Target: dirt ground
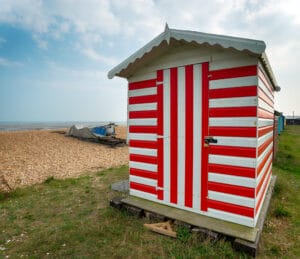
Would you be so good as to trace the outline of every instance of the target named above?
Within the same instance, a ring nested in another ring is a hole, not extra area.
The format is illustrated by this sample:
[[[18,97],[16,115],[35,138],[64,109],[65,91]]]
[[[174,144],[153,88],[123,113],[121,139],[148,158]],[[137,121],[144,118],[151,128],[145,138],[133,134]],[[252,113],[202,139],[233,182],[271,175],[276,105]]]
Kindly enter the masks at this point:
[[[98,171],[102,169],[128,164],[128,146],[112,148],[96,143],[85,142],[74,138],[65,136],[61,131],[45,130],[36,130],[33,131],[0,132],[0,190],[7,190],[22,186],[29,185],[42,182],[50,177],[59,178],[76,177],[85,173]],[[126,138],[126,127],[122,126],[116,127],[116,137],[122,138]]]

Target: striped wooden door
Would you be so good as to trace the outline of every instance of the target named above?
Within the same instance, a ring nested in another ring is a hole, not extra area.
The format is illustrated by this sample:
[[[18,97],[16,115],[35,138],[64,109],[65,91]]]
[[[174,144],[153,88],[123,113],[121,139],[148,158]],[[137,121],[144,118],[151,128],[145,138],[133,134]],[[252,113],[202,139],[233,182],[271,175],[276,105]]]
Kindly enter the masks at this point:
[[[159,199],[166,203],[182,208],[187,208],[198,212],[207,210],[207,180],[208,149],[204,142],[204,138],[208,135],[208,63],[196,64],[162,70],[157,71],[158,115],[157,120],[158,128],[158,169],[157,194]]]

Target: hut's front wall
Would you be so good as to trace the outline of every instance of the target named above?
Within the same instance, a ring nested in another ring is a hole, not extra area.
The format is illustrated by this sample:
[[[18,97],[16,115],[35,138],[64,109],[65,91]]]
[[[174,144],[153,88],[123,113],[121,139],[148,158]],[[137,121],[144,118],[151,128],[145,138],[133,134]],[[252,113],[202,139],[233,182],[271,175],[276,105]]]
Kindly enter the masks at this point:
[[[136,196],[198,213],[252,227],[255,226],[271,176],[273,135],[273,94],[266,73],[259,65],[257,58],[229,50],[224,50],[213,48],[199,48],[178,46],[138,71],[129,79],[128,120],[130,160],[130,194]],[[203,135],[213,136],[218,142],[205,147]],[[205,108],[207,116],[203,116]]]

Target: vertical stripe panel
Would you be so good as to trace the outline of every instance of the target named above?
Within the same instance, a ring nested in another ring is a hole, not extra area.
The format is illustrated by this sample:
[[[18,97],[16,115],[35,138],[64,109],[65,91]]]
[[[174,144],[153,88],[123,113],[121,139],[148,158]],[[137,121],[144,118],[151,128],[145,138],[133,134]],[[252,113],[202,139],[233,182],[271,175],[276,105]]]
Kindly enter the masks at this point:
[[[177,124],[178,130],[178,170],[178,205],[180,206],[184,206],[184,197],[185,175],[185,72],[184,67],[179,67],[178,70],[178,126]]]
[[[194,65],[194,83],[193,81],[194,89],[194,97],[193,102],[194,106],[193,119],[194,122],[193,127],[193,140],[194,144],[193,149],[193,162],[194,160],[193,167],[193,208],[199,211],[200,209],[201,182],[201,177],[200,179],[201,171],[201,126],[202,108],[201,110],[202,94],[202,88],[201,84],[202,78],[202,69],[201,65]]]

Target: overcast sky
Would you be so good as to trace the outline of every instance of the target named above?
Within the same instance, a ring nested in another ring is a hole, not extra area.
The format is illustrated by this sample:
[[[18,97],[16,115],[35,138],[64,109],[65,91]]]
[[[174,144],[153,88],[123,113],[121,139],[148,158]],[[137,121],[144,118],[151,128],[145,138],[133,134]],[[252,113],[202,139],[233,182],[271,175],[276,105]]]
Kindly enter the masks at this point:
[[[300,1],[284,0],[271,1],[215,0],[206,1],[196,0],[132,0],[84,0],[80,1],[64,0],[0,0],[0,121],[67,121],[71,120],[86,121],[126,121],[126,80],[117,78],[111,80],[107,79],[107,72],[164,30],[165,23],[168,22],[170,28],[193,30],[210,33],[223,34],[264,40],[268,46],[266,51],[278,82],[283,89],[275,95],[276,109],[287,114],[300,114],[300,14]]]

